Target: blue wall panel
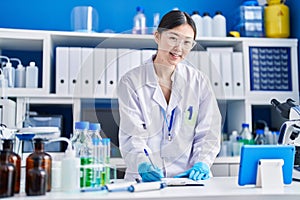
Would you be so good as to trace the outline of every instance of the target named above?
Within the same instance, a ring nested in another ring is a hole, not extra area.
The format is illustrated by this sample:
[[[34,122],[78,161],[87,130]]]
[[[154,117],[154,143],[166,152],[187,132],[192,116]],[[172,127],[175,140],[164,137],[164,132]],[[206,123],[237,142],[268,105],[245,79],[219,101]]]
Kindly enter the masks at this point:
[[[191,14],[193,10],[198,10],[202,14],[204,12],[208,12],[212,15],[218,10],[222,11],[228,20],[228,29],[231,25],[230,20],[233,16],[233,10],[242,3],[243,0],[235,0],[231,1],[217,0],[210,1],[204,0],[127,0],[112,0],[108,1],[92,0],[1,0],[0,3],[1,10],[0,21],[0,27],[5,28],[37,29],[42,30],[71,30],[70,19],[72,8],[81,5],[90,5],[97,9],[99,16],[99,31],[101,32],[106,29],[110,29],[116,32],[122,32],[130,30],[132,27],[132,20],[135,13],[135,8],[139,5],[144,7],[147,20],[147,26],[152,26],[153,14],[157,12],[162,15],[176,7]]]

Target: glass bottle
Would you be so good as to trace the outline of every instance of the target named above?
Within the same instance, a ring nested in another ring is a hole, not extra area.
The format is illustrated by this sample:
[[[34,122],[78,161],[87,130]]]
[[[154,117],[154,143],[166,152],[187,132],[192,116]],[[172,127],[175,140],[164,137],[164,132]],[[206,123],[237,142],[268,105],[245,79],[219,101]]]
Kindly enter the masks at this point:
[[[249,124],[247,123],[243,123],[242,126],[242,131],[240,133],[241,139],[244,145],[245,144],[252,144],[254,143],[253,140],[252,134],[249,128]]]
[[[257,129],[256,131],[255,144],[260,145],[266,144],[266,139],[264,134],[264,130],[260,129]]]
[[[34,141],[34,152],[27,157],[26,162],[26,174],[28,174],[28,171],[33,168],[34,168],[34,161],[36,158],[37,156],[40,160],[41,158],[41,168],[45,170],[47,175],[47,190],[45,191],[50,192],[51,190],[51,176],[52,162],[52,158],[49,154],[44,151],[44,145],[46,140],[41,138],[35,138]]]
[[[14,165],[15,169],[15,180],[14,193],[19,193],[20,191],[20,187],[21,169],[21,158],[17,153],[13,152],[13,139],[3,139],[3,150],[8,152],[9,154],[9,159],[8,157],[9,163],[10,163]]]
[[[0,151],[0,198],[13,196],[14,194],[15,176],[15,168],[13,164],[9,163],[9,157],[10,153],[6,151]]]
[[[71,137],[71,141],[76,153],[76,157],[80,157],[85,156],[91,154],[91,150],[89,147],[89,137],[87,132],[89,128],[89,122],[82,121],[80,122],[76,122],[75,125],[75,132],[72,138]],[[92,146],[91,144],[90,147]]]
[[[46,171],[42,168],[43,158],[40,156],[36,156],[31,158],[31,162],[33,162],[33,167],[26,172],[26,180],[25,189],[26,195],[31,196],[45,195],[46,194],[47,184],[47,179],[49,178],[47,175]]]

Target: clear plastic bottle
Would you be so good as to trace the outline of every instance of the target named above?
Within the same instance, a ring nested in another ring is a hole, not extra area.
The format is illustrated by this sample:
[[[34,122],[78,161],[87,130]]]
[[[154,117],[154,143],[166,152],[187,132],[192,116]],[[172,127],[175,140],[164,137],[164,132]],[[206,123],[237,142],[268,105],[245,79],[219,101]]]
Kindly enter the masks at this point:
[[[35,64],[35,62],[31,62],[30,61],[29,66],[26,67],[26,88],[37,88],[38,86],[38,68]]]
[[[34,196],[45,195],[47,190],[47,182],[48,178],[49,178],[47,173],[43,167],[43,158],[39,156],[36,156],[31,158],[32,166],[26,173],[26,180],[25,189],[26,195],[30,196]]]
[[[9,163],[13,164],[15,168],[15,180],[14,193],[19,193],[20,191],[20,187],[21,169],[21,157],[13,151],[13,144],[14,140],[12,139],[3,139],[3,151],[7,151],[9,155],[8,162],[9,160]]]
[[[37,156],[41,162],[41,168],[45,170],[47,175],[47,192],[49,192],[51,191],[52,181],[51,177],[52,177],[51,173],[52,165],[52,159],[51,155],[45,152],[44,149],[45,141],[47,140],[40,138],[35,138],[34,141],[34,152],[29,155],[26,160],[26,174],[28,174],[29,170],[33,168],[34,168],[34,162],[37,162]]]
[[[213,22],[212,29],[213,27],[212,36],[217,37],[226,37],[226,18],[223,16],[221,11],[217,11],[215,14],[215,16],[213,18]]]
[[[6,91],[8,86],[8,82],[3,73],[2,69],[0,69],[0,83],[1,93],[0,97],[4,99],[7,98],[6,93]]]
[[[257,129],[256,131],[255,144],[260,145],[266,144],[266,139],[264,134],[264,130],[260,129]]]
[[[211,37],[212,35],[212,19],[208,12],[205,12],[203,15],[202,20],[203,28],[203,32],[202,32],[204,37]]]
[[[13,88],[14,88],[15,80],[15,69],[16,68],[12,67],[12,63],[11,62],[7,62],[4,68],[3,69],[3,73],[5,77],[8,81],[8,87]]]
[[[80,165],[80,160],[76,155],[75,151],[70,148],[68,148],[65,153],[65,157],[62,161],[61,167],[61,175],[62,173],[61,179],[62,177],[61,183],[62,187],[62,191],[67,192],[75,192],[79,190],[80,186],[80,181],[79,183],[80,177],[80,173],[79,169]]]
[[[252,134],[249,128],[249,124],[247,123],[243,123],[242,126],[242,131],[240,133],[241,138],[241,142],[244,144],[252,144],[254,143]]]
[[[14,195],[15,176],[15,169],[14,165],[9,162],[9,157],[10,153],[6,151],[0,151],[0,187],[0,198],[6,197],[10,197]]]
[[[25,68],[22,64],[18,64],[18,65],[15,71],[15,87],[18,88],[24,88],[26,85],[26,72]]]
[[[133,20],[134,20],[133,24],[134,22],[132,33],[135,34],[146,34],[146,18],[144,14],[144,9],[140,6],[139,5],[136,9],[136,13],[137,12]]]
[[[196,35],[196,39],[198,39],[203,35],[202,30],[203,32],[203,25],[202,18],[199,13],[198,11],[193,11],[193,15],[192,13],[191,17],[194,21],[196,26],[197,33]]]

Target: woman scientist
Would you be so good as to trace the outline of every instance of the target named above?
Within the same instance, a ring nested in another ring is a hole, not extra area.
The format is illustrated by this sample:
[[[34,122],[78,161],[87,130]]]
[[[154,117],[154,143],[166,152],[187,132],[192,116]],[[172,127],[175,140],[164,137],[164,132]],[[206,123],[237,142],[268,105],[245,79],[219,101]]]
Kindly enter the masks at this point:
[[[181,62],[195,45],[196,28],[194,22],[187,13],[176,10],[168,13],[162,18],[157,30],[154,34],[155,40],[158,46],[157,53],[150,59],[140,66],[128,72],[121,78],[118,88],[118,95],[120,114],[119,141],[121,153],[127,167],[125,177],[126,181],[141,178],[144,182],[151,181],[157,181],[164,177],[188,177],[194,180],[207,179],[210,175],[210,167],[213,163],[220,149],[221,117],[217,102],[207,77],[201,72]]]

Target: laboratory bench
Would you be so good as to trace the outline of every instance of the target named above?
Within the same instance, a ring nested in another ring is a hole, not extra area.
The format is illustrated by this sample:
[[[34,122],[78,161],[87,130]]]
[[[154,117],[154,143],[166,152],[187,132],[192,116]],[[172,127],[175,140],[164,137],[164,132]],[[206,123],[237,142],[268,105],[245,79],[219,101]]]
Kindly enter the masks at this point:
[[[126,192],[128,191],[121,192],[88,192],[82,193],[78,192],[72,193],[68,193],[56,191],[52,191],[43,196],[28,196],[23,192],[12,197],[9,199],[61,199],[65,200],[70,199],[98,199],[121,200],[146,200],[154,200],[163,199],[182,200],[183,198],[186,200],[197,200],[195,199],[209,200],[214,199],[231,200],[239,199],[238,200],[248,199],[263,200],[283,200],[281,199],[290,200],[295,200],[300,198],[300,182],[293,182],[289,185],[285,185],[282,191],[278,190],[267,190],[253,186],[255,185],[244,186],[240,186],[237,184],[238,178],[236,177],[214,177],[208,180],[203,181],[204,186],[191,186],[169,187],[164,188],[160,190],[137,192]]]

